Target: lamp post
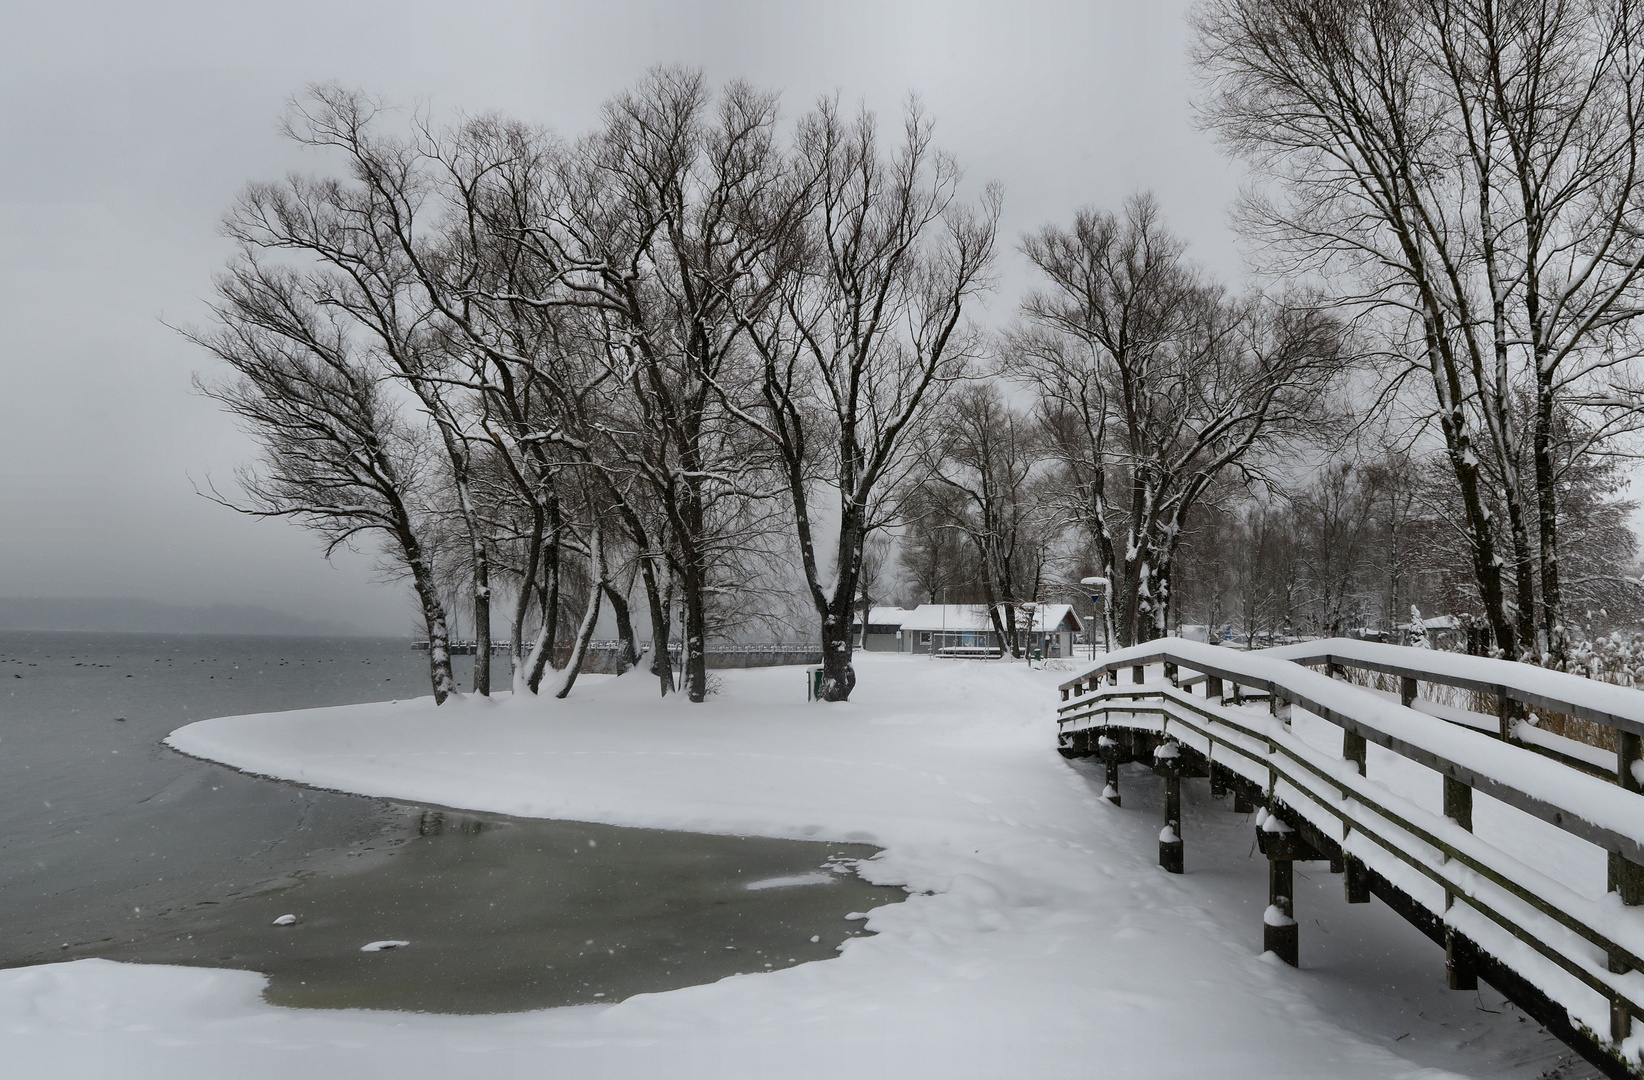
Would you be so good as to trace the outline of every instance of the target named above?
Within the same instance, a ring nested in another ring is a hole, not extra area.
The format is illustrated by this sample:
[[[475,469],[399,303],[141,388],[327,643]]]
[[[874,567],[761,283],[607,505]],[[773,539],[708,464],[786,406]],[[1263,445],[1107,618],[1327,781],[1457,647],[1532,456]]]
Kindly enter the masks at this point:
[[[1101,590],[1100,594],[1093,593],[1089,595],[1093,603],[1097,605],[1103,629],[1103,649],[1104,653],[1111,651],[1107,620],[1108,608],[1108,599],[1111,588],[1111,582],[1109,578],[1100,576],[1093,576],[1081,579],[1081,584],[1088,586],[1098,586]]]

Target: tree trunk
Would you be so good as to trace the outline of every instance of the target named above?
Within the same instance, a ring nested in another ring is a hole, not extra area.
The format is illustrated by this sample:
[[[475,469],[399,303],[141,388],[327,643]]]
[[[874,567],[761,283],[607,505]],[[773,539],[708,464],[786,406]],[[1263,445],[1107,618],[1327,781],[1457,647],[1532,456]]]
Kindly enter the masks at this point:
[[[1554,394],[1548,379],[1544,373],[1538,375],[1538,383],[1533,446],[1540,554],[1541,628],[1545,634],[1546,665],[1561,670],[1567,668],[1567,654],[1562,612],[1562,595],[1560,575],[1557,512],[1556,468],[1553,456]],[[1538,356],[1538,371],[1544,366]]]
[[[474,613],[476,640],[473,673],[473,685],[475,692],[483,696],[490,696],[491,633],[491,592],[489,576],[489,559],[482,538],[476,537],[473,570],[474,592]]]
[[[661,697],[674,691],[672,661],[670,650],[670,620],[669,605],[657,580],[654,558],[641,555],[641,570],[650,614],[652,630],[652,648],[651,673],[659,678]]]
[[[544,578],[539,588],[541,624],[537,647],[534,651],[527,682],[530,693],[539,693],[541,681],[547,668],[551,663],[557,647],[557,635],[560,600],[561,555],[559,544],[559,524],[556,513],[553,529],[544,557]]]
[[[850,632],[853,604],[860,575],[865,538],[860,518],[852,507],[847,507],[841,521],[835,583],[832,597],[820,612],[823,679],[821,699],[830,702],[847,701],[857,682],[853,661],[854,641]],[[821,597],[821,589],[813,583],[812,598]],[[866,635],[867,615],[865,610],[863,626]]]
[[[596,513],[590,532],[590,583],[584,615],[576,637],[571,655],[565,669],[562,684],[555,696],[560,699],[567,697],[575,683],[585,659],[588,647],[596,630],[602,600],[607,584],[607,572],[604,551],[603,532]]]
[[[822,700],[834,702],[847,700],[857,684],[853,661],[853,642],[850,630],[850,602],[841,605],[836,602],[821,624],[822,667],[823,671]]]
[[[1505,481],[1502,493],[1507,513],[1514,561],[1513,570],[1515,597],[1513,618],[1521,651],[1529,651],[1535,639],[1536,616],[1534,594],[1535,567],[1519,484],[1513,481]]]
[[[860,606],[862,614],[862,631],[860,640],[854,645],[866,651],[869,632],[869,619],[871,612],[871,600],[867,583],[867,578],[864,574],[861,578],[860,589]]]
[[[1451,462],[1461,493],[1475,576],[1486,618],[1501,654],[1515,660],[1520,653],[1514,625],[1506,617],[1500,562],[1497,554],[1490,509],[1485,503],[1481,491],[1478,460],[1472,444],[1462,403],[1464,395],[1454,359],[1444,354],[1441,335],[1430,319],[1425,326],[1429,366],[1439,407],[1438,416]]]
[[[704,701],[707,693],[705,652],[706,620],[705,573],[695,556],[686,559],[680,576],[684,602],[683,659],[684,690],[690,702],[697,703]]]
[[[542,678],[556,651],[560,590],[560,572],[559,523],[556,519],[544,559],[544,579],[539,588],[541,622],[537,645],[533,652],[527,679],[528,688],[533,695],[539,692]]]
[[[639,653],[631,618],[630,608],[626,597],[611,584],[607,582],[603,587],[607,598],[611,604],[617,627],[619,646],[617,658],[618,675],[638,665]]]
[[[526,689],[526,654],[523,641],[526,622],[542,556],[544,518],[540,506],[533,506],[532,534],[529,541],[526,565],[521,576],[521,584],[511,617],[510,670],[512,689],[516,694]]]
[[[411,530],[408,519],[403,516],[396,528],[397,537],[412,575],[414,588],[418,596],[428,637],[430,674],[432,689],[437,704],[441,704],[456,692],[451,663],[446,615],[432,568],[429,564],[418,539]]]

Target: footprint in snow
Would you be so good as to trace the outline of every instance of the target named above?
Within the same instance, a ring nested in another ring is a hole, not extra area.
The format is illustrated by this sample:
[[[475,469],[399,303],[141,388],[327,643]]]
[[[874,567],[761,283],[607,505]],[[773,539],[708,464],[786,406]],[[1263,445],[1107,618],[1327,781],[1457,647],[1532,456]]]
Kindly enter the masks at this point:
[[[388,950],[409,945],[410,941],[398,940],[384,940],[369,943],[361,947],[360,952],[375,952]]]

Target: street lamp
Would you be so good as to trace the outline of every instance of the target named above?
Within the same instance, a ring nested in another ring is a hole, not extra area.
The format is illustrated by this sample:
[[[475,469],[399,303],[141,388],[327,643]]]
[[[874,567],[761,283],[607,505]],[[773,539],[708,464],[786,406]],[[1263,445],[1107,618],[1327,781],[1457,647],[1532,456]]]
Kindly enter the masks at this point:
[[[1111,646],[1108,631],[1107,615],[1108,609],[1108,599],[1111,589],[1111,582],[1109,578],[1101,576],[1094,576],[1081,579],[1081,584],[1100,587],[1102,591],[1100,595],[1094,593],[1090,594],[1091,601],[1098,606],[1099,615],[1102,623],[1104,653],[1111,651]]]

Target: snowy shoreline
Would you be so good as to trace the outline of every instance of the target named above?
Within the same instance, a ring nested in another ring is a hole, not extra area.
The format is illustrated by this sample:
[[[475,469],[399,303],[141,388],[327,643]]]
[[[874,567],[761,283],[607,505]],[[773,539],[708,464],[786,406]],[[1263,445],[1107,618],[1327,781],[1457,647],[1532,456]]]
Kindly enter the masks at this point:
[[[166,740],[176,750],[269,777],[355,794],[501,813],[702,832],[875,843],[885,850],[861,869],[871,882],[906,886],[910,899],[868,913],[874,936],[850,941],[838,959],[603,1005],[484,1017],[284,1010],[262,1003],[256,973],[84,961],[0,972],[0,1048],[14,1077],[121,1077],[448,1076],[482,1067],[484,1076],[829,1076],[858,1067],[917,1077],[1261,1075],[1265,1077],[1536,1076],[1537,1066],[1506,1060],[1525,1040],[1511,1017],[1445,1044],[1395,1038],[1401,1001],[1375,1002],[1380,1014],[1340,1015],[1323,1005],[1349,972],[1289,970],[1256,955],[1241,927],[1244,884],[1198,859],[1191,832],[1188,876],[1169,877],[1155,867],[1155,816],[1103,805],[1095,772],[1059,758],[1049,717],[1061,673],[1002,664],[863,655],[860,685],[850,705],[806,704],[797,667],[723,672],[724,693],[703,706],[656,698],[648,678],[585,679],[567,702],[464,699],[436,710],[428,699],[200,721]],[[1216,825],[1241,839],[1244,822]]]

